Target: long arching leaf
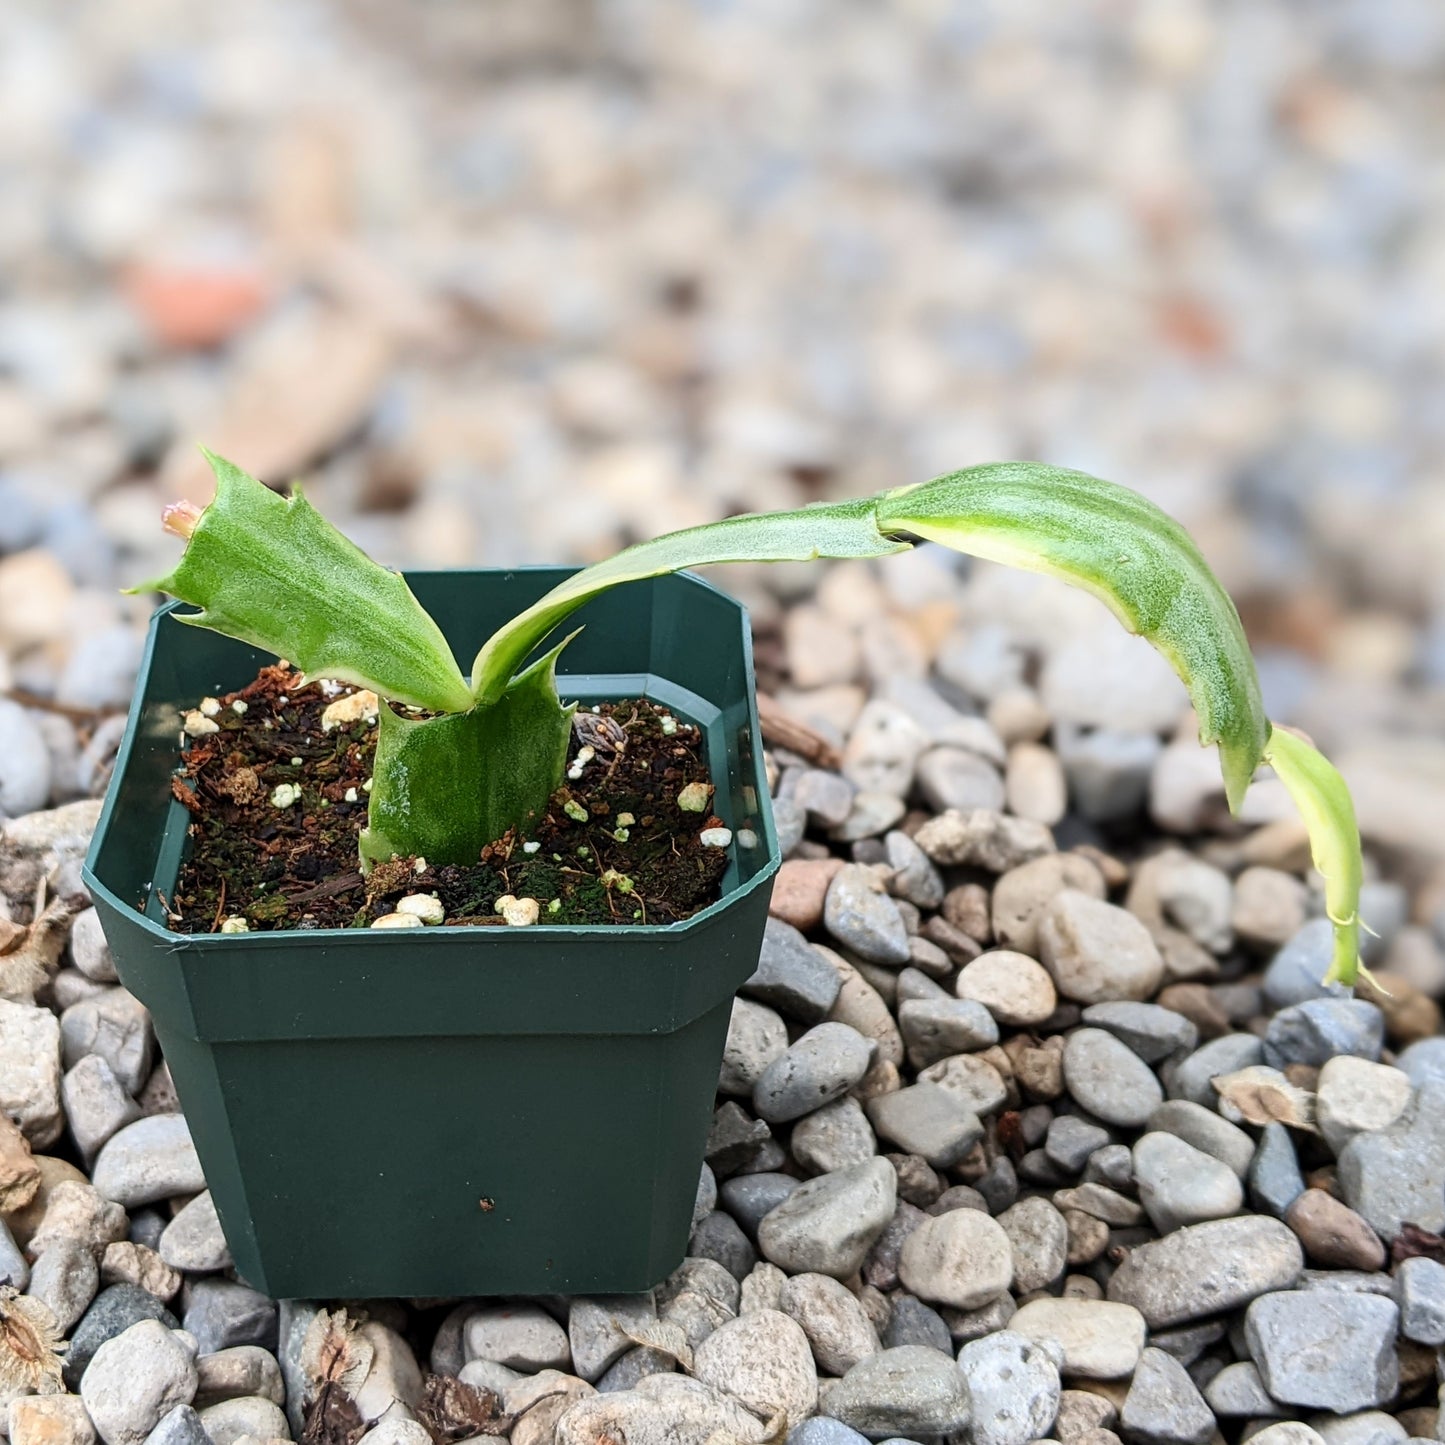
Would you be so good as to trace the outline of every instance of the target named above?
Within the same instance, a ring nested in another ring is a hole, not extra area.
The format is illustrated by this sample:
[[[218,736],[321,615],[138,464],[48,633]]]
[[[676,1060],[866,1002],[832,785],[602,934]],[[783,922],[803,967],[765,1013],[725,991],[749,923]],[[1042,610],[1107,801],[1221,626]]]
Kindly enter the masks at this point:
[[[908,550],[908,544],[882,536],[875,521],[872,499],[766,514],[749,514],[675,532],[632,547],[569,578],[493,634],[480,651],[472,669],[473,690],[478,701],[487,703],[500,697],[519,666],[542,639],[588,599],[620,584],[705,565],[728,562],[804,561],[819,558],[861,558]]]
[[[1009,462],[975,467],[892,492],[878,498],[878,524],[885,533],[905,532],[1015,567],[1058,576],[1100,597],[1128,629],[1144,636],[1169,660],[1188,688],[1199,720],[1201,743],[1218,745],[1229,804],[1236,810],[1262,757],[1269,732],[1255,668],[1237,611],[1185,529],[1138,493],[1080,472],[1033,463]]]

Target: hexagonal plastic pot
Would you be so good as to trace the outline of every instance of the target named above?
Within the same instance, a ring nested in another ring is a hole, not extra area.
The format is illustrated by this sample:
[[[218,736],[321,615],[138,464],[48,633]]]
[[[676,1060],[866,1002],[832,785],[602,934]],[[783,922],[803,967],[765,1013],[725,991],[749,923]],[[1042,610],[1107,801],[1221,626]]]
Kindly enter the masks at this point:
[[[746,611],[706,582],[683,574],[629,585],[590,603],[576,618],[586,628],[563,655],[562,695],[582,702],[646,694],[704,729],[719,812],[736,838],[721,899],[683,924],[638,928],[568,927],[284,931],[183,936],[167,931],[157,893],[170,894],[186,845],[187,812],[170,797],[181,708],[248,683],[268,657],[248,646],[156,613],[123,745],[87,863],[87,878],[124,984],[149,1007],[240,1275],[275,1297],[379,1297],[641,1291],[671,1272],[685,1250],[733,992],[756,967],[778,853],[763,767]],[[408,581],[460,655],[567,575],[566,568],[408,573]]]

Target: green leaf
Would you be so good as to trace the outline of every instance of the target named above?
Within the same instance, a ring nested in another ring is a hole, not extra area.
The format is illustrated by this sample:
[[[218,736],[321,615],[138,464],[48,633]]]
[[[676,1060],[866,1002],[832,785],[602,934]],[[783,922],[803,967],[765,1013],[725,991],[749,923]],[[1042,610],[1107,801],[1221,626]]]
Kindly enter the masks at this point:
[[[161,590],[203,610],[175,615],[178,621],[224,633],[286,658],[312,678],[331,678],[364,686],[387,698],[441,712],[465,711],[474,701],[439,627],[421,607],[402,578],[375,563],[312,508],[298,492],[288,501],[222,458],[205,451],[216,478],[216,497],[201,515],[180,562],[170,575],[131,591]]]
[[[804,561],[819,558],[861,558],[908,550],[908,544],[880,535],[871,498],[768,514],[747,514],[675,532],[637,545],[573,575],[493,634],[478,654],[472,672],[474,694],[481,702],[496,699],[529,653],[557,625],[589,599],[617,585],[703,565],[730,562]]]
[[[1237,810],[1270,736],[1254,664],[1237,611],[1185,530],[1156,506],[1130,490],[1075,471],[1022,461],[977,466],[883,495],[878,501],[878,525],[886,533],[905,532],[1015,567],[1062,577],[1101,598],[1128,629],[1144,636],[1167,657],[1188,688],[1199,719],[1201,743],[1218,743],[1229,804]]]
[[[1288,790],[1308,829],[1313,863],[1326,882],[1326,910],[1334,928],[1335,954],[1325,981],[1353,985],[1361,969],[1359,961],[1359,902],[1362,879],[1361,841],[1352,799],[1341,774],[1322,754],[1296,733],[1274,726],[1264,756]]]
[[[555,683],[556,660],[569,637],[513,680],[497,702],[430,719],[407,718],[384,706],[381,710],[367,826],[360,838],[363,867],[398,856],[419,856],[434,864],[476,864],[482,848],[539,812],[562,781],[574,705],[561,705]]]

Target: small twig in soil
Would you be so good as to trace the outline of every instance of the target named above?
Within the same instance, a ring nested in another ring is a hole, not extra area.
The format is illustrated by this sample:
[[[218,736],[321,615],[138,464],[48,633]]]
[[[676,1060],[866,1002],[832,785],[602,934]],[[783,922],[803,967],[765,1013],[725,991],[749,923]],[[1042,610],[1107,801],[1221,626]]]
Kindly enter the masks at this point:
[[[293,904],[303,904],[353,891],[362,885],[364,880],[359,872],[351,872],[339,876],[319,885],[299,892],[283,894],[287,902]]]
[[[214,933],[218,931],[224,912],[226,897],[226,879],[221,876],[216,911],[211,927],[210,932]]]

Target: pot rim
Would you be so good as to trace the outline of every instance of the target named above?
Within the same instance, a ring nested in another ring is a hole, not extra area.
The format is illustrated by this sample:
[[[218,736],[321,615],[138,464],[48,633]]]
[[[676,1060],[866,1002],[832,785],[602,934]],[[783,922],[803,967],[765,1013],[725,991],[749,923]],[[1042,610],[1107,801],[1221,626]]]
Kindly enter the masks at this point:
[[[432,926],[406,932],[405,941],[411,947],[426,941],[429,947],[475,945],[484,939],[499,947],[503,940],[562,938],[662,940],[701,930],[759,888],[769,888],[782,862],[769,791],[762,776],[763,745],[756,696],[752,635],[745,605],[716,584],[687,570],[644,581],[654,583],[674,577],[725,599],[738,610],[746,681],[745,699],[752,754],[757,761],[757,847],[767,854],[746,881],[736,882],[718,898],[686,919],[666,924],[535,924],[524,928]],[[291,941],[336,945],[369,937],[372,930],[356,928],[277,929],[231,934],[180,934],[166,928],[110,889],[94,871],[118,801],[119,785],[140,736],[144,694],[141,682],[150,673],[164,620],[188,605],[173,599],[159,605],[151,616],[122,740],[82,870],[85,887],[156,940],[167,942],[173,950],[187,952],[274,948]],[[514,567],[421,567],[400,569],[405,578],[487,573],[509,577],[543,572],[578,571],[553,564],[528,564]],[[559,672],[559,684],[569,675]]]

